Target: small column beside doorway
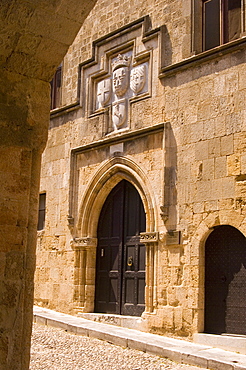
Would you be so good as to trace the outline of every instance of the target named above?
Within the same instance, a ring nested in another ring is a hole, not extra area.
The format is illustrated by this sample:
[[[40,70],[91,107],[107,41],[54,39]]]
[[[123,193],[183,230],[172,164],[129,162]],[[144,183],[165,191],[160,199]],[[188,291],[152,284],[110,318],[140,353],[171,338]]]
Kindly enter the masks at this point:
[[[72,240],[71,245],[75,252],[74,277],[74,303],[76,312],[81,312],[88,313],[94,311],[94,305],[95,283],[95,264],[96,256],[97,238],[92,238],[86,237],[84,238],[76,238]]]

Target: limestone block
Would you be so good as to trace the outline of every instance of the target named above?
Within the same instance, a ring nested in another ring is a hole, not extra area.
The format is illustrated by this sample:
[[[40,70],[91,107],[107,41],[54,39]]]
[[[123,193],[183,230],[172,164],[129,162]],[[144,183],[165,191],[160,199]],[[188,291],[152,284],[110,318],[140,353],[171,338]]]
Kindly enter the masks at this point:
[[[219,209],[218,204],[218,200],[213,200],[205,202],[205,212],[218,211]]]
[[[224,136],[226,133],[226,129],[225,116],[223,115],[219,115],[214,118],[215,124],[215,134],[218,138],[220,141],[220,137]],[[223,109],[222,111],[224,111]]]
[[[179,266],[180,264],[180,248],[174,247],[169,247],[168,250],[168,254],[169,266]]]
[[[191,143],[191,137],[192,125],[184,125],[181,130],[181,140],[183,145],[185,145]]]
[[[170,307],[166,306],[165,308],[161,310],[160,314],[161,322],[162,320],[162,324],[161,326],[157,325],[160,327],[163,327],[164,329],[165,330],[170,331],[173,327],[173,307]]]
[[[215,200],[218,199],[222,198],[222,186],[224,179],[220,178],[219,178],[211,181],[211,198]]]
[[[196,213],[200,213],[204,212],[204,203],[202,202],[197,202],[193,203],[193,212]]]
[[[199,160],[203,160],[208,158],[208,142],[207,140],[205,141],[201,141],[196,143],[195,146],[195,159],[199,161]]]
[[[197,83],[194,83],[187,85],[179,91],[179,108],[184,107],[193,103],[197,100],[197,98],[200,94],[200,89],[198,84]],[[177,80],[179,78],[184,78],[185,74],[180,74],[182,75],[177,76]],[[189,74],[191,72],[189,71],[184,72]]]
[[[184,308],[182,312],[183,317],[183,321],[184,325],[188,326],[192,325],[193,319],[193,311],[192,309]]]
[[[226,135],[228,135],[239,132],[241,131],[242,123],[242,116],[241,112],[237,113],[234,112],[226,116]]]
[[[240,228],[240,226],[244,218],[243,214],[242,216],[240,212],[241,211],[235,211],[231,210],[227,211],[225,210],[221,210],[220,213],[220,218],[221,224],[230,224],[236,228]]]
[[[190,142],[197,142],[204,138],[204,126],[203,122],[197,122],[190,125]]]
[[[237,152],[240,153],[242,153],[246,151],[246,138],[244,130],[240,131],[242,132],[236,133],[234,135],[234,147],[235,147]]]
[[[227,157],[227,174],[228,176],[235,175],[239,175],[240,173],[240,159],[241,159],[240,155],[236,154],[234,154]]]
[[[211,102],[207,100],[206,101],[202,101],[199,103],[198,110],[198,120],[202,120],[206,121],[209,116],[210,118],[211,114]]]
[[[198,265],[195,266],[193,265],[189,266],[189,279],[188,283],[189,287],[193,287],[196,288],[200,286],[200,266]]]
[[[207,119],[203,126],[203,140],[206,140],[213,139],[215,135],[215,130],[216,128],[214,118],[212,119]]]
[[[216,158],[220,156],[220,138],[212,138],[208,143],[208,154],[209,158],[213,158],[214,157]]]
[[[212,158],[207,159],[203,160],[202,164],[203,164],[202,174],[202,178],[205,180],[212,180],[214,177],[214,159]]]
[[[193,217],[193,224],[197,226],[198,225],[202,222],[203,218],[203,214],[199,214],[201,213],[197,214],[194,214]]]
[[[185,124],[189,125],[190,124],[196,123],[198,118],[198,108],[197,104],[189,104],[189,105],[185,107],[184,112],[184,120]],[[194,140],[193,136],[193,132],[192,130],[192,135],[191,140]],[[200,134],[201,136],[201,133],[199,129]],[[202,124],[200,125],[202,126]],[[202,129],[202,127],[200,128]]]
[[[179,301],[181,306],[182,304],[182,307],[186,306],[187,292],[187,288],[183,286],[177,286],[176,288],[175,286],[176,293],[176,297],[178,301],[178,303]]]
[[[219,209],[222,210],[229,210],[234,209],[235,205],[235,202],[233,198],[229,198],[227,199],[219,199]]]
[[[180,303],[177,298],[176,293],[176,287],[172,286],[169,286],[167,290],[168,295],[167,296],[168,305],[170,306],[177,307]]]
[[[188,288],[188,308],[198,309],[203,307],[204,299],[204,293],[202,289],[198,288]]]
[[[196,183],[197,188],[196,195],[194,199],[196,202],[209,200],[210,199],[214,196],[211,189],[212,185],[212,182],[210,181],[200,181]]]
[[[214,176],[217,180],[217,178],[221,178],[226,177],[227,173],[227,158],[226,156],[223,156],[215,158],[215,171]]]
[[[219,213],[218,211],[216,212],[210,213],[206,218],[205,220],[204,218],[204,222],[208,228],[209,229],[215,226],[219,225]]]
[[[222,198],[233,198],[235,195],[235,182],[234,178],[230,177],[231,178],[224,178],[222,184]]]
[[[174,330],[176,331],[180,331],[182,329],[183,325],[183,318],[182,311],[183,311],[182,307],[175,307],[174,310]]]
[[[235,90],[235,92],[238,91],[239,83],[239,76],[238,71],[234,71],[232,70],[228,72],[227,72],[225,76],[225,88],[224,92],[230,94],[232,94]],[[228,66],[229,68],[229,65]]]
[[[226,135],[228,136],[221,137],[221,155],[229,155],[233,154],[234,148],[233,135]]]
[[[226,76],[224,74],[220,74],[220,75],[214,77],[214,87],[213,91],[215,96],[219,96],[224,95],[225,85],[226,82],[225,79]]]

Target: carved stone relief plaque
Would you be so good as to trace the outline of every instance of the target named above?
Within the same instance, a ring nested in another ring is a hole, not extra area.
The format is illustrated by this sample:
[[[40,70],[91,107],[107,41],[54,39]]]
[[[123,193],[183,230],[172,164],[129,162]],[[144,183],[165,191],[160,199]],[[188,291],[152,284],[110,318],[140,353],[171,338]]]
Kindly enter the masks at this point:
[[[127,116],[127,104],[126,99],[122,99],[120,100],[116,100],[116,101],[112,103],[112,116],[113,128],[116,130],[122,127],[124,124],[126,120]]]
[[[111,80],[109,79],[105,79],[97,83],[97,108],[99,108],[99,109],[103,107],[110,101],[111,95]]]
[[[122,97],[127,91],[129,84],[129,68],[130,58],[126,55],[122,56],[124,55],[119,54],[116,59],[113,60],[112,65],[113,77],[112,75],[113,85],[113,90],[117,97]]]
[[[96,101],[95,106],[97,110],[108,107],[111,107],[111,125],[113,130],[118,130],[127,127],[129,101],[132,98],[147,92],[148,88],[148,62],[143,63],[136,66],[132,66],[132,51],[123,54],[119,54],[113,57],[110,64],[111,68],[111,76],[97,82],[96,95]]]
[[[130,76],[130,87],[134,94],[136,95],[142,91],[145,85],[146,79],[146,66],[147,65],[143,64],[136,67],[132,68]]]
[[[166,28],[162,26],[152,30],[151,24],[151,20],[149,16],[144,16],[92,42],[92,57],[81,63],[79,67],[80,87],[78,94],[84,117],[89,120],[92,118],[93,125],[98,123],[101,136],[107,135],[115,131],[128,129],[139,127],[140,123],[135,123],[138,119],[138,103],[141,99],[152,98],[152,93],[156,94],[156,90],[152,88],[158,81],[160,68],[164,65],[164,61],[163,42]],[[98,119],[93,119],[97,116]]]

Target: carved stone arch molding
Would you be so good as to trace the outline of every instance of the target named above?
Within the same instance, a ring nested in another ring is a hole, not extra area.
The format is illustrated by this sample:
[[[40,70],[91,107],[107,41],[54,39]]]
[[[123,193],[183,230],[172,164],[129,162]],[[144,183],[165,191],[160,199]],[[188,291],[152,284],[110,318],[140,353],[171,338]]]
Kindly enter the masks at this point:
[[[100,167],[93,177],[91,181],[88,185],[81,203],[77,227],[77,231],[78,235],[90,236],[91,237],[96,237],[97,228],[97,224],[101,209],[108,195],[117,184],[119,182],[124,179],[132,183],[138,191],[142,200],[146,214],[146,231],[154,231],[156,222],[156,214],[150,188],[147,177],[137,164],[132,160],[122,157],[117,157],[109,160]]]
[[[136,188],[142,200],[146,214],[146,233],[141,234],[141,241],[146,244],[146,307],[145,312],[149,312],[153,311],[154,283],[153,279],[156,261],[154,256],[158,241],[158,234],[155,230],[158,212],[151,190],[151,186],[145,174],[134,161],[119,156],[110,159],[99,168],[92,178],[85,191],[83,198],[81,202],[76,231],[78,237],[75,237],[72,242],[72,247],[75,251],[75,292],[74,301],[76,311],[89,312],[93,312],[94,308],[96,252],[97,242],[97,229],[100,212],[107,197],[111,191],[120,181],[124,179],[132,183]],[[151,238],[147,238],[150,234]]]
[[[246,238],[246,225],[244,217],[238,211],[234,210],[220,210],[207,215],[207,216],[199,225],[196,229],[190,240],[186,244],[186,251],[187,259],[186,263],[188,268],[195,264],[191,259],[191,255],[197,256],[197,262],[198,274],[197,285],[198,295],[197,306],[196,310],[198,315],[193,314],[195,319],[193,324],[193,328],[194,332],[204,332],[204,308],[205,300],[204,302],[205,272],[205,244],[208,237],[217,226],[228,225],[232,226],[241,232]],[[189,259],[188,254],[190,257]]]

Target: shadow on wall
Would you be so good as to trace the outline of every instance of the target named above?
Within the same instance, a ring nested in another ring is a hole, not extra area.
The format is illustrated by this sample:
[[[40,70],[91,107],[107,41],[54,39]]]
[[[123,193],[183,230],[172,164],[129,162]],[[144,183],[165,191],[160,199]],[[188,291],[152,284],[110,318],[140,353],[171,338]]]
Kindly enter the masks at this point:
[[[161,214],[163,219],[166,220],[166,224],[167,230],[176,230],[177,226],[177,190],[176,186],[177,178],[177,145],[175,137],[170,123],[166,123],[164,140],[165,154],[164,177],[164,203],[161,208],[162,214]]]
[[[162,53],[162,58],[161,56],[162,64],[161,62],[162,66],[160,67],[166,67],[171,65],[172,63],[172,45],[169,33],[167,28],[165,24],[162,29],[163,29],[163,41],[162,46],[163,44]]]

